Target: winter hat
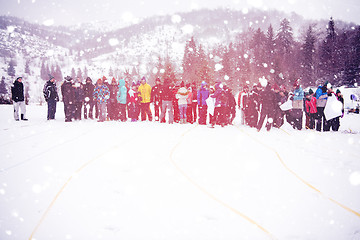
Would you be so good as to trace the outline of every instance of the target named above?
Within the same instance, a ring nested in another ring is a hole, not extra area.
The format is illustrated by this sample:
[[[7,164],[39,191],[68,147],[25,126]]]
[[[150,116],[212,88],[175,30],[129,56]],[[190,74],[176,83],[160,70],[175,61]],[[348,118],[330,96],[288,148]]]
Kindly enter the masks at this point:
[[[160,78],[156,78],[155,82],[156,81],[157,82],[161,82]]]
[[[144,75],[141,79],[141,81],[143,81],[147,82],[145,77]]]
[[[314,93],[312,89],[310,88],[309,90],[309,94],[312,95]]]
[[[49,78],[49,81],[55,78],[50,74],[48,74]]]
[[[15,80],[17,81],[23,78],[21,77],[19,77]]]
[[[91,82],[92,84],[92,79],[89,77],[87,77],[86,80],[86,82]]]
[[[341,92],[338,88],[336,91],[336,94],[341,93]]]
[[[66,76],[64,79],[68,81],[71,81],[73,79],[69,76]],[[51,80],[51,79],[50,78],[50,80]]]
[[[295,80],[293,86],[297,88],[298,87],[300,86],[300,79],[296,79],[298,80]]]

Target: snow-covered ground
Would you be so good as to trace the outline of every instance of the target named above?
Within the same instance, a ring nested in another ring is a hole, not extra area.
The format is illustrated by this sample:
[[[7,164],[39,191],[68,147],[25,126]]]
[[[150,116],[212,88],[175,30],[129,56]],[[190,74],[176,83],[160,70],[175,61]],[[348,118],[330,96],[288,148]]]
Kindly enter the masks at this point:
[[[157,239],[175,240],[242,239],[360,239],[360,116],[355,114],[344,114],[339,132],[322,133],[310,130],[294,131],[288,124],[279,129],[258,132],[254,129],[239,125],[238,117],[234,126],[210,128],[196,125],[164,124],[152,122],[108,122],[100,123],[90,120],[64,123],[63,105],[59,103],[55,121],[46,121],[46,106],[27,105],[29,122],[14,122],[12,115],[12,106],[0,106],[0,239],[34,239],[38,240],[61,239]]]

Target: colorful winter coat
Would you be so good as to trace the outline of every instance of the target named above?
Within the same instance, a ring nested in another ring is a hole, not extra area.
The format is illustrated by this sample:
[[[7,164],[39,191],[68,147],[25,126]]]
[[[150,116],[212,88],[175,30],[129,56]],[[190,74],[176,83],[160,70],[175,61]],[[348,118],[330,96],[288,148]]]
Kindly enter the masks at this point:
[[[17,80],[13,83],[15,84],[11,87],[12,99],[15,102],[20,102],[24,101],[24,90],[23,83]]]
[[[105,85],[97,85],[94,90],[93,97],[94,101],[97,101],[95,102],[100,104],[104,103],[108,103],[107,102],[110,97],[110,93],[109,88]]]
[[[319,86],[316,91],[315,94],[317,101],[317,107],[325,107],[327,102],[328,95],[327,94],[326,87],[324,86]]]
[[[292,102],[293,100],[293,109],[302,109],[303,107],[304,92],[302,88],[300,86],[294,90],[293,94],[294,94],[293,98]]]
[[[132,89],[131,88],[128,92],[128,102],[129,106],[131,104],[139,104],[140,102],[140,100],[137,92],[136,92]]]
[[[51,80],[48,80],[45,84],[43,90],[44,97],[47,102],[50,100],[59,101],[59,97],[57,92],[57,88],[55,82],[51,82]]]
[[[209,97],[210,93],[208,89],[206,89],[207,84],[206,82],[202,82],[200,89],[197,93],[197,101],[199,106],[207,106],[206,99]]]
[[[139,95],[141,98],[141,103],[150,103],[151,99],[151,89],[152,89],[150,85],[146,83],[145,84],[141,84],[138,89]]]
[[[117,95],[117,101],[121,104],[126,104],[127,102],[127,89],[125,85],[125,81],[126,80],[122,79],[119,82],[119,89]]]
[[[178,99],[178,104],[181,105],[186,105],[187,103],[188,96],[189,92],[185,87],[181,87],[177,92],[176,95],[176,99]]]

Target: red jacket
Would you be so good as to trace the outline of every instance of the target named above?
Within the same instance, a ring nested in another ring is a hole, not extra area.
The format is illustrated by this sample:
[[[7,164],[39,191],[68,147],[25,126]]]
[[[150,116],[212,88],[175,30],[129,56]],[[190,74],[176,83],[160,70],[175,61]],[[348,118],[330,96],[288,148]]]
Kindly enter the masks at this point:
[[[316,99],[313,95],[310,100],[306,99],[305,104],[307,114],[308,113],[317,113],[316,103]]]

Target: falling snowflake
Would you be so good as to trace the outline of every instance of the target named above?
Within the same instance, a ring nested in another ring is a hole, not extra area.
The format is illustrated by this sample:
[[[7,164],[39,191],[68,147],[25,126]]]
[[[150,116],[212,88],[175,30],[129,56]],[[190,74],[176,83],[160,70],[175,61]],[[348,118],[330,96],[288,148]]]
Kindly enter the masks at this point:
[[[50,26],[54,25],[54,19],[46,19],[48,20],[43,21],[43,25],[48,26]]]
[[[172,16],[171,19],[172,23],[176,24],[181,22],[182,20],[181,16],[178,15],[176,14]]]
[[[218,63],[216,64],[215,65],[215,71],[218,71],[222,69],[223,67],[223,65]]]
[[[192,34],[194,30],[194,28],[191,24],[187,24],[185,25],[181,28],[184,34]]]
[[[115,46],[119,44],[119,40],[116,38],[113,38],[109,39],[109,45],[114,47]]]

